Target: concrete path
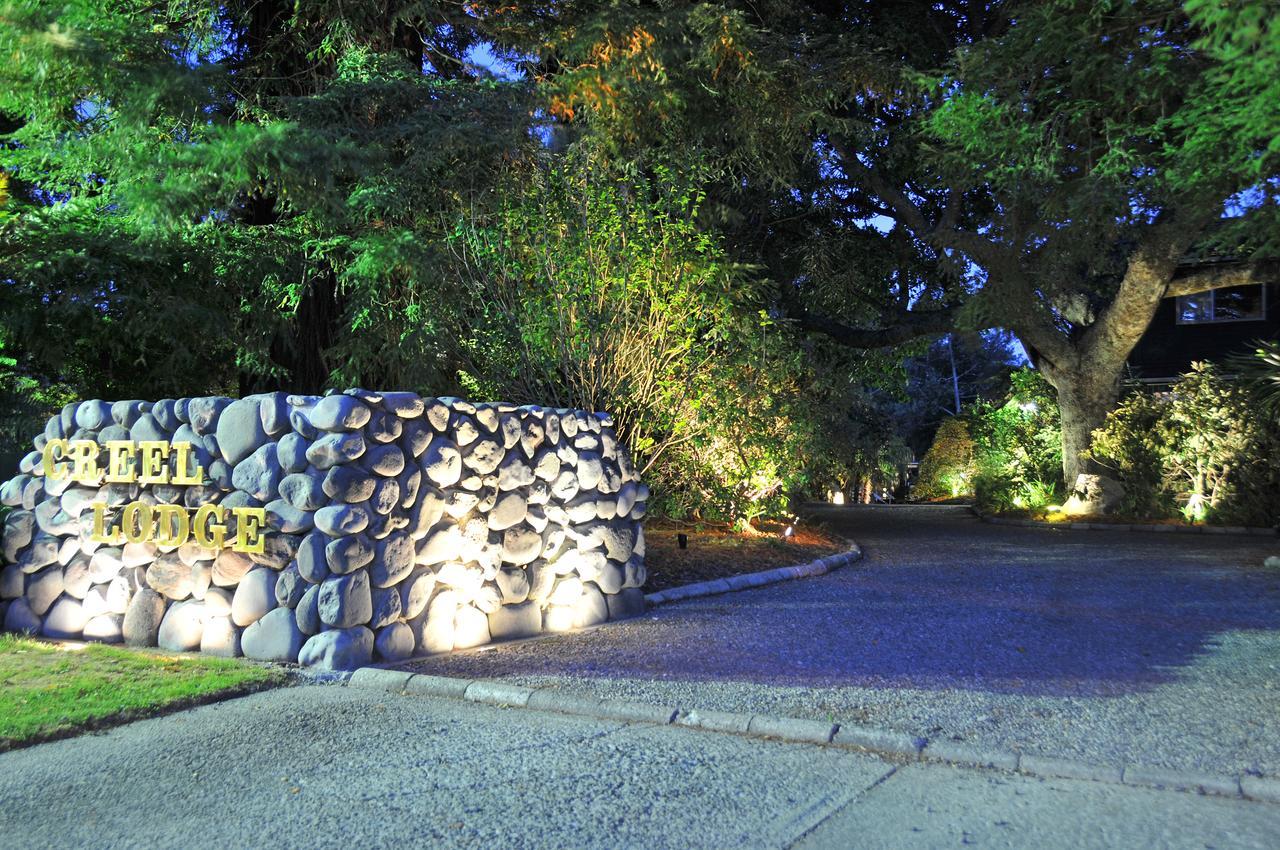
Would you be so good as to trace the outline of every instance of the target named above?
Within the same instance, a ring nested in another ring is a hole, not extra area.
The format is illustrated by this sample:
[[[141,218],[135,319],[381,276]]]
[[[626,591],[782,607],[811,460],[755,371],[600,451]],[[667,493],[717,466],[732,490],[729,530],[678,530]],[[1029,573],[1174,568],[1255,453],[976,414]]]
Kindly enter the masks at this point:
[[[1025,529],[983,524],[963,508],[885,506],[819,510],[817,518],[860,542],[865,560],[823,577],[664,606],[640,620],[490,651],[435,657],[413,665],[420,672],[560,687],[601,697],[867,724],[940,739],[1105,764],[1145,765],[1211,774],[1280,773],[1280,572],[1260,566],[1266,555],[1280,553],[1280,540],[1202,535],[1161,535],[1106,531]]]
[[[0,844],[7,848],[84,847],[522,847],[644,848],[909,847],[1273,847],[1280,832],[1280,806],[1067,780],[1053,781],[925,764],[898,766],[858,753],[678,728],[612,723],[578,717],[333,686],[311,686],[276,690],[114,729],[106,733],[0,754]]]

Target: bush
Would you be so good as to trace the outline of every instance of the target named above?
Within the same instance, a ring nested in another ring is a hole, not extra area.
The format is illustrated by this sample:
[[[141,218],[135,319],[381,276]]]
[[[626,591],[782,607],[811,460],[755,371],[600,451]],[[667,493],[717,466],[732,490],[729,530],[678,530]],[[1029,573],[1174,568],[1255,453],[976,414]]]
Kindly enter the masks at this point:
[[[1060,416],[1056,393],[1039,372],[1028,367],[1011,374],[1011,390],[1002,402],[978,402],[969,414],[970,430],[975,448],[974,497],[979,506],[989,510],[1040,509],[1057,500],[1062,490]]]
[[[1158,426],[1167,412],[1167,399],[1144,392],[1137,392],[1125,399],[1118,409],[1110,414],[1104,427],[1095,431],[1092,436],[1091,449],[1084,455],[1107,469],[1113,477],[1125,486],[1125,496],[1119,506],[1119,513],[1136,518],[1162,518],[1174,514],[1174,500],[1164,487],[1164,447]]]
[[[921,461],[917,480],[912,491],[913,498],[923,500],[944,499],[973,494],[973,485],[975,444],[969,433],[969,426],[963,419],[953,417],[945,420],[941,423],[930,447]]]
[[[1198,363],[1167,393],[1156,396],[1136,395],[1125,401],[1093,435],[1092,459],[1114,471],[1128,492],[1121,511],[1143,517],[1171,517],[1180,514],[1187,520],[1234,525],[1271,526],[1275,521],[1279,505],[1277,455],[1280,446],[1280,431],[1270,418],[1257,416],[1257,401],[1246,388],[1220,376],[1212,364]]]

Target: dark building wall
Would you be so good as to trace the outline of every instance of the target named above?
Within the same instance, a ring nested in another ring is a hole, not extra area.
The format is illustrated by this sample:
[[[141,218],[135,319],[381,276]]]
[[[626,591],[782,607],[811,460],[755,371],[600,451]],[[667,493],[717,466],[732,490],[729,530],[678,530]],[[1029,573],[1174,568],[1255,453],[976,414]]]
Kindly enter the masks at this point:
[[[1254,340],[1280,335],[1280,284],[1263,284],[1266,289],[1266,318],[1261,320],[1184,324],[1177,324],[1177,298],[1167,298],[1162,300],[1148,329],[1129,357],[1130,377],[1139,380],[1156,381],[1173,378],[1187,371],[1193,361],[1212,360],[1220,363],[1225,357],[1247,351]]]

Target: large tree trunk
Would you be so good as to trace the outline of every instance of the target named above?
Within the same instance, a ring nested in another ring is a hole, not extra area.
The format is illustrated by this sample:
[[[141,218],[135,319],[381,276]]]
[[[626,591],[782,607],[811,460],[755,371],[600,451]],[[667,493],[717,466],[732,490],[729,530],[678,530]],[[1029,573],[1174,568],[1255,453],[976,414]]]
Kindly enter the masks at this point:
[[[1070,491],[1080,473],[1099,473],[1098,464],[1080,456],[1091,446],[1092,432],[1103,425],[1108,414],[1117,404],[1119,393],[1119,381],[1123,368],[1123,362],[1103,362],[1100,358],[1092,361],[1084,361],[1066,369],[1059,366],[1046,366],[1042,372],[1057,392],[1061,418],[1062,450],[1064,482]]]

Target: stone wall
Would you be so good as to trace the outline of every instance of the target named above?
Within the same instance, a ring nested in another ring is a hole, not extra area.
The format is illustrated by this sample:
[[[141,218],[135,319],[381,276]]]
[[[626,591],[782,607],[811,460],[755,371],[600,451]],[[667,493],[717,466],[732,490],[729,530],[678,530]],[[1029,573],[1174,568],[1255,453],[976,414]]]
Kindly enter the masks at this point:
[[[266,393],[237,400],[216,397],[108,403],[96,400],[70,405],[52,419],[20,466],[20,474],[0,487],[0,502],[12,508],[4,522],[0,604],[5,629],[65,638],[78,637],[340,669],[589,625],[643,611],[644,543],[641,525],[648,495],[606,415],[570,410],[350,390],[321,397]],[[262,553],[140,542],[109,545],[92,542],[94,512],[118,522],[123,506],[141,501],[151,505],[265,506],[266,526]],[[204,472],[201,485],[85,483],[45,477],[42,449],[59,439],[185,442]]]

